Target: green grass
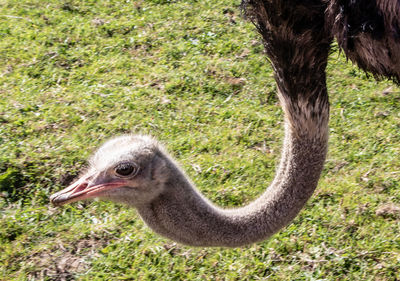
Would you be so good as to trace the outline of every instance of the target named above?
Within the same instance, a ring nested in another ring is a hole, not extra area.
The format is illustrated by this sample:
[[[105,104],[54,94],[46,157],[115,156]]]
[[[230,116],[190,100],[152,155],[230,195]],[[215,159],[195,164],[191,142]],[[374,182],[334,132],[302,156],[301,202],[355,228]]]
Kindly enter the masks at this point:
[[[241,18],[237,1],[170,1],[166,0],[118,1],[79,1],[1,0],[0,8],[0,280],[327,280],[400,280],[400,215],[393,206],[400,206],[400,89],[387,81],[377,82],[350,64],[337,52],[332,54],[328,70],[328,83],[331,101],[330,148],[326,165],[317,191],[294,222],[267,241],[238,249],[185,247],[158,236],[145,226],[134,210],[107,202],[83,202],[55,209],[48,202],[49,195],[67,185],[83,168],[90,153],[109,137],[130,132],[151,134],[164,143],[205,195],[221,206],[235,206],[248,203],[260,194],[272,179],[279,159],[283,133],[282,112],[275,94],[276,89],[271,68],[253,26]]]

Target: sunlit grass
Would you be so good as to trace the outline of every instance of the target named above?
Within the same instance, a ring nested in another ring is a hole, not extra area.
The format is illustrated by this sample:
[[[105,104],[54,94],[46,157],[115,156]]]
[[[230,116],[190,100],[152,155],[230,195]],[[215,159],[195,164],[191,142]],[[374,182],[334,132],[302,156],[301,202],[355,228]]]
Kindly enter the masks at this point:
[[[0,280],[53,280],[70,279],[93,280],[261,280],[400,280],[400,215],[394,208],[381,212],[383,206],[400,206],[400,89],[387,81],[377,82],[354,67],[336,52],[331,55],[328,71],[328,83],[331,101],[330,146],[327,162],[317,191],[294,222],[267,241],[238,249],[184,247],[158,236],[145,226],[133,209],[106,202],[86,202],[55,209],[47,203],[49,195],[67,184],[77,175],[92,151],[108,138],[125,133],[148,133],[163,142],[206,196],[221,206],[235,206],[247,203],[263,191],[272,179],[279,160],[282,140],[282,112],[276,97],[272,71],[253,26],[241,18],[237,1],[92,1],[8,1],[0,2],[0,272]]]

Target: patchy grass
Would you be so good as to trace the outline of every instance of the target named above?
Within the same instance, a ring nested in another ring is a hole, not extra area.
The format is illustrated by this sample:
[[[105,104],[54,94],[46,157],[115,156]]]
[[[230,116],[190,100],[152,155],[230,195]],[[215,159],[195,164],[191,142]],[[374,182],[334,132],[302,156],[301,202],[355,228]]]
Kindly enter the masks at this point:
[[[238,249],[184,247],[160,237],[147,228],[132,209],[106,202],[85,202],[54,209],[48,203],[49,195],[69,183],[79,172],[90,153],[106,139],[119,134],[134,132],[149,133],[164,142],[206,196],[222,206],[235,206],[247,203],[259,195],[272,179],[279,159],[282,140],[282,113],[275,95],[276,90],[272,72],[254,28],[240,17],[239,1],[183,1],[153,0],[142,1],[9,0],[0,2],[0,278],[6,280],[261,280],[398,280],[400,264],[400,160],[400,89],[389,82],[376,82],[354,67],[336,52],[332,54],[328,70],[328,81],[331,100],[330,149],[325,169],[316,193],[293,223],[267,241]]]

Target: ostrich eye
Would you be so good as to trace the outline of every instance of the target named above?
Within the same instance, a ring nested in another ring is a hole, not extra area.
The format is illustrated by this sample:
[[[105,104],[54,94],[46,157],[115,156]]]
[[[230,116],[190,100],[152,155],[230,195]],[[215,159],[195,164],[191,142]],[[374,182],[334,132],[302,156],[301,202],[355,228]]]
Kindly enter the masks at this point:
[[[134,165],[130,163],[120,163],[122,164],[118,164],[114,169],[116,174],[119,176],[125,177],[135,175],[137,171],[137,167]]]

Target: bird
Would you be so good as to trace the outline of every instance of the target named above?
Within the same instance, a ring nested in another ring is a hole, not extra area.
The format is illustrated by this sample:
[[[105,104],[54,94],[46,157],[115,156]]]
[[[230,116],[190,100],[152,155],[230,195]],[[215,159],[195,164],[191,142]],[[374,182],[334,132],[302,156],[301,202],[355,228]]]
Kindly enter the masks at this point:
[[[278,95],[284,114],[284,139],[280,162],[273,180],[261,195],[249,204],[238,208],[226,209],[217,206],[201,194],[179,165],[161,144],[151,137],[140,135],[127,135],[114,138],[103,144],[92,157],[87,172],[67,188],[52,195],[49,200],[56,206],[87,199],[98,198],[126,204],[135,208],[148,226],[161,235],[185,245],[212,247],[237,247],[265,240],[291,222],[301,210],[316,189],[325,161],[328,145],[329,101],[326,83],[326,67],[334,37],[347,57],[367,72],[371,73],[377,78],[387,77],[398,83],[400,78],[400,2],[385,0],[305,0],[293,1],[271,0],[242,0],[244,15],[252,21],[263,39],[266,53],[274,71]]]

